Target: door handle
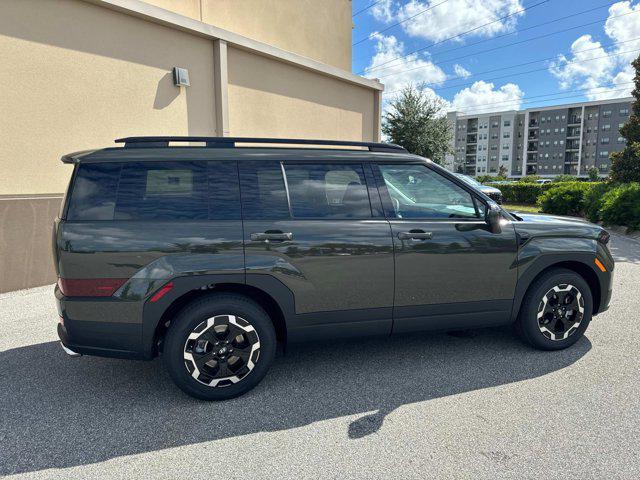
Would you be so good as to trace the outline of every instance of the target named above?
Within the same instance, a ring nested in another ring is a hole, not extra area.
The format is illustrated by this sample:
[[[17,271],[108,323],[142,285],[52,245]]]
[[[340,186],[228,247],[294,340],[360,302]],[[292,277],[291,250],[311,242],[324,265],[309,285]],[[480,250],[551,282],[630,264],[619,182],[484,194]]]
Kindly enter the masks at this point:
[[[293,239],[293,235],[291,232],[271,231],[260,233],[251,233],[250,236],[251,241],[289,241]]]
[[[399,232],[397,236],[401,240],[407,240],[411,239],[416,240],[428,240],[432,239],[432,232],[425,232],[421,230],[412,230],[408,232]]]

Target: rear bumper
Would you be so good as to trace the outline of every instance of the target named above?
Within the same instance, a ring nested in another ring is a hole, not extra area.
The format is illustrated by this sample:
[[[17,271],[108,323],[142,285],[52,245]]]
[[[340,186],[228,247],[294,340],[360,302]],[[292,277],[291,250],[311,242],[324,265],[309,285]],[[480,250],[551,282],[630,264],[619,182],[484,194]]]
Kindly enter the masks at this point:
[[[138,302],[124,302],[114,299],[80,298],[64,297],[56,286],[55,295],[59,314],[63,321],[57,325],[57,332],[64,348],[79,354],[119,358],[138,359],[145,359],[142,347],[142,330],[141,315],[136,313],[141,309]]]

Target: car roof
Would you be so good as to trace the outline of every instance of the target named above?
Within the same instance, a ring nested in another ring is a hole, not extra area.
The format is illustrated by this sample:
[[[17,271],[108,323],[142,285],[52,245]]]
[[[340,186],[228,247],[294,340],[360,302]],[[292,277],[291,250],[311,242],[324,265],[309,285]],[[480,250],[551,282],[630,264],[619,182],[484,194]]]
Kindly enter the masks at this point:
[[[419,156],[400,151],[396,152],[381,152],[356,149],[313,148],[265,147],[220,148],[195,147],[182,146],[180,147],[160,147],[134,148],[112,147],[101,149],[84,151],[65,155],[62,160],[67,163],[88,163],[134,161],[182,161],[205,160],[280,160],[305,162],[322,161],[348,162],[353,161],[361,162],[382,160],[395,162],[400,161],[424,162],[429,160]]]

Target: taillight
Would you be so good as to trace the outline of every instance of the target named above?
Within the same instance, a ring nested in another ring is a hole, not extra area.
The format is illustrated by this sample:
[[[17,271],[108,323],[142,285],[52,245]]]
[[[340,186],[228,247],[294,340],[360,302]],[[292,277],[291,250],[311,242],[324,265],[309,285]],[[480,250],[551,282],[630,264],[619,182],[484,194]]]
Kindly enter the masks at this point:
[[[58,287],[63,295],[73,297],[78,296],[109,297],[129,279],[78,279],[58,278]]]

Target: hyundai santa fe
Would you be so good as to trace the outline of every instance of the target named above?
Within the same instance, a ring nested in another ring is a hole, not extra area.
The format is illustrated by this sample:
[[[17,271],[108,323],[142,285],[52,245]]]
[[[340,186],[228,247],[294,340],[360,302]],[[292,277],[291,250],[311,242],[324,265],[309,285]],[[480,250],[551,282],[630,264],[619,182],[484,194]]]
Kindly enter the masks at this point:
[[[194,137],[134,137],[117,140],[125,145],[64,155],[61,161],[74,165],[72,178],[54,229],[53,249],[58,279],[55,291],[59,313],[58,333],[66,353],[149,360],[160,355],[177,386],[192,397],[217,401],[241,395],[257,385],[272,365],[277,345],[311,340],[362,337],[513,324],[523,339],[536,349],[555,350],[569,347],[582,337],[593,316],[609,308],[614,262],[607,246],[609,234],[600,227],[577,219],[508,213],[479,190],[434,163],[393,144],[286,139]]]

